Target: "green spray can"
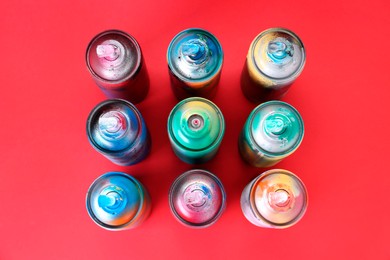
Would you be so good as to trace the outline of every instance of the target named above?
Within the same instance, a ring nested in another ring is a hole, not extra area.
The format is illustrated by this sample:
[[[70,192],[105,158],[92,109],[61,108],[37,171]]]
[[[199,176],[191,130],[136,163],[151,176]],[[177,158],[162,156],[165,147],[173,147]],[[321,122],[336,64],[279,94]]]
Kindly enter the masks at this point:
[[[241,157],[248,163],[256,167],[269,167],[274,165],[286,157],[290,155],[298,148],[302,141],[304,134],[304,126],[302,118],[298,111],[293,107],[287,103],[280,101],[270,101],[261,104],[254,109],[249,116],[241,132],[238,144]]]
[[[190,164],[198,164],[203,163],[213,158],[217,152],[223,137],[225,129],[225,124],[223,115],[219,108],[212,102],[206,99],[198,97],[194,97],[181,100],[172,110],[168,119],[168,134],[173,150],[178,157],[183,161]]]

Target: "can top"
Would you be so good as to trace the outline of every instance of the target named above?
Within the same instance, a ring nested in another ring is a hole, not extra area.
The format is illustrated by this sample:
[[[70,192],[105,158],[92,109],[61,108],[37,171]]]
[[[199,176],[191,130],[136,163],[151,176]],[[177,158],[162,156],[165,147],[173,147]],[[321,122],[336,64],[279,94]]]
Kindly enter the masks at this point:
[[[223,185],[217,177],[211,173],[205,170],[195,169],[186,172],[179,176],[172,185],[169,194],[169,204],[174,215],[184,224],[191,227],[205,227],[214,223],[221,216],[226,204],[226,194]]]
[[[292,225],[299,221],[303,216],[306,210],[308,202],[306,189],[302,181],[295,175],[289,171],[278,169],[274,169],[262,173],[254,182],[251,188],[250,199],[251,205],[254,210],[255,215],[259,218],[274,226],[284,228]]]
[[[99,150],[112,152],[124,150],[133,144],[139,134],[141,127],[141,117],[139,112],[134,105],[127,101],[119,99],[112,99],[101,102],[93,109],[90,114],[87,121],[87,134],[90,141]]]
[[[270,101],[261,104],[252,111],[248,119],[249,121],[249,127],[250,137],[258,147],[258,150],[266,155],[275,157],[288,155],[296,150],[302,141],[304,134],[304,126],[302,118],[297,110],[287,103],[280,101]]]
[[[297,77],[303,69],[306,57],[305,54],[305,50],[302,42],[296,34],[289,30],[281,28],[271,28],[260,33],[253,41],[249,50],[248,59],[252,59],[259,72],[272,79],[281,80],[293,77]]]
[[[109,172],[102,175],[93,182],[88,191],[86,199],[86,205],[88,213],[97,224],[107,229],[118,229],[131,225],[132,220],[136,218],[138,214],[140,214],[144,200],[144,192],[142,186],[136,179],[131,176],[121,172]]]
[[[87,66],[91,74],[103,81],[107,81],[112,83],[121,82],[130,78],[136,74],[141,64],[141,49],[135,38],[124,32],[119,30],[108,30],[97,35],[92,39],[87,48],[86,55],[86,60]]]
[[[176,105],[172,110],[168,119],[168,130],[169,134],[176,144],[183,146],[184,148],[196,151],[206,149],[209,147],[219,143],[223,136],[225,127],[224,119],[222,113],[216,105],[210,101],[206,99],[198,97],[192,97],[183,100]]]
[[[216,37],[209,32],[202,29],[192,28],[183,31],[176,35],[172,40],[168,48],[167,54],[168,66],[177,77],[184,81],[198,82],[199,81],[206,81],[214,77],[221,69],[223,61],[223,55],[222,48]]]

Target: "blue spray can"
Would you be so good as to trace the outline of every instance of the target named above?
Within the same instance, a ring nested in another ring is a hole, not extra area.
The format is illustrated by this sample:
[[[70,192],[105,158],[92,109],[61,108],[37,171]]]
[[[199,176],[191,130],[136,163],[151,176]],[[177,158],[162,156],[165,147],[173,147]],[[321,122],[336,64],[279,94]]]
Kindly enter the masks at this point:
[[[103,101],[95,107],[90,114],[87,120],[87,135],[90,142],[94,149],[116,164],[126,166],[135,164],[143,160],[149,153],[151,145],[151,140],[146,125],[142,116],[136,107],[128,101],[117,99]]]
[[[102,175],[94,181],[88,190],[86,198],[86,207],[89,215],[96,224],[108,230],[116,230],[114,231],[129,229],[136,227],[146,220],[151,211],[151,203],[149,194],[141,183],[133,177],[121,172],[109,172]]]
[[[172,40],[168,48],[167,55],[167,59],[172,89],[176,97],[180,100],[195,96],[210,99],[215,96],[220,77],[223,61],[223,54],[221,45],[215,36],[209,32],[202,29],[191,28],[183,31],[176,35]]]

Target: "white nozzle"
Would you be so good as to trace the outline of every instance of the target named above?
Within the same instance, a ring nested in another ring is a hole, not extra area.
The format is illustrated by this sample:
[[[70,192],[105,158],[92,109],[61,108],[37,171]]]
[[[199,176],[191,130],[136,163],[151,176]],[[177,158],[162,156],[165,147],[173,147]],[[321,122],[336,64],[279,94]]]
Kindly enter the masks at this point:
[[[269,194],[270,198],[270,203],[277,206],[282,207],[288,204],[290,197],[288,192],[284,190],[277,190],[279,191],[272,192]]]
[[[98,45],[96,48],[96,53],[99,58],[105,58],[109,60],[114,60],[118,58],[120,54],[120,50],[117,46],[110,44],[104,44],[102,45]]]

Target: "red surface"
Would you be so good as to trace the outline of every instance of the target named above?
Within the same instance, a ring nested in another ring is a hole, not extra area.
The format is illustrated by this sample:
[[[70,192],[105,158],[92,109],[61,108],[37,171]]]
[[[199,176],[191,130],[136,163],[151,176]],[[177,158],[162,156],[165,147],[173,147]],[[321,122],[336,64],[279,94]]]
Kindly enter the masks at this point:
[[[390,175],[388,170],[389,146],[390,72],[389,74],[390,6],[388,0],[270,1],[121,1],[48,1],[0,1],[1,59],[0,68],[2,81],[0,108],[1,122],[0,203],[0,259],[194,259],[200,257],[210,259],[390,259],[389,234],[389,199]],[[246,166],[238,156],[237,139],[246,118],[255,106],[244,99],[239,86],[240,75],[250,42],[260,31],[275,26],[287,27],[299,35],[307,47],[307,61],[305,69],[284,99],[300,111],[305,121],[306,135],[300,148],[277,166],[296,173],[307,185],[310,200],[307,213],[297,225],[285,230],[262,229],[251,225],[240,212],[239,197],[245,185],[264,170]],[[225,56],[219,91],[214,101],[221,108],[226,120],[226,134],[216,158],[202,167],[218,175],[227,189],[228,201],[226,211],[215,225],[203,230],[193,230],[179,224],[170,213],[167,196],[170,185],[179,174],[191,168],[173,155],[165,129],[167,117],[176,102],[170,89],[166,60],[166,51],[171,38],[180,31],[189,27],[202,27],[214,33],[222,44]],[[123,29],[133,35],[142,46],[152,85],[147,99],[138,106],[148,124],[153,140],[152,152],[144,162],[132,167],[118,167],[92,149],[85,134],[86,118],[92,108],[105,98],[93,82],[86,68],[84,57],[87,44],[96,33],[111,28]],[[131,174],[140,180],[150,192],[153,203],[152,213],[149,219],[137,229],[111,233],[94,224],[85,210],[85,194],[92,181],[105,172],[118,170]]]

